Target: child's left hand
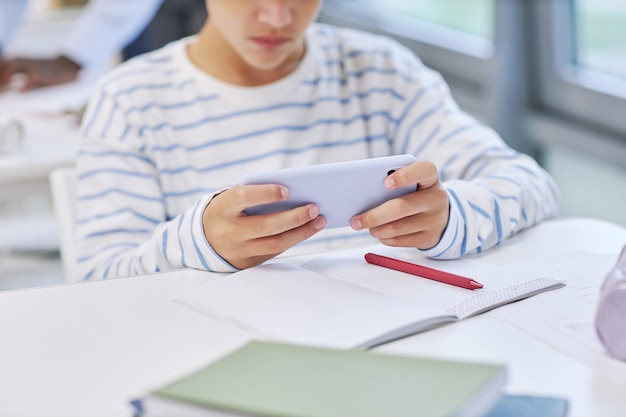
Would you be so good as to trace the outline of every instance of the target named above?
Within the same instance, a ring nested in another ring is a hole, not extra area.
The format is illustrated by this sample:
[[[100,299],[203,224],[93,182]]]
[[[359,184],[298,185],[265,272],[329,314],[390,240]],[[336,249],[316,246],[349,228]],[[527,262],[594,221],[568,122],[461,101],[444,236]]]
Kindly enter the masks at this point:
[[[393,173],[387,177],[385,184],[387,188],[393,189],[418,183],[417,191],[389,201],[373,209],[353,217],[351,221],[351,227],[356,230],[369,229],[372,236],[376,238],[385,245],[399,247],[415,247],[419,249],[428,249],[436,245],[440,240],[447,225],[449,214],[449,205],[448,194],[439,180],[437,168],[433,163],[425,161],[418,161]]]

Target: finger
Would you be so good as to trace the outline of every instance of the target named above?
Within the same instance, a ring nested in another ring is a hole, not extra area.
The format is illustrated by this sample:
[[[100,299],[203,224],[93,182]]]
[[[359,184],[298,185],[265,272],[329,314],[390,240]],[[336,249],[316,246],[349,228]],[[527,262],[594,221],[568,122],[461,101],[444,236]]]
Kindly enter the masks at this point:
[[[436,245],[440,240],[445,230],[448,220],[448,216],[446,210],[431,210],[407,217],[376,227],[370,229],[371,235],[383,243],[390,246],[397,246],[416,247],[420,249],[427,249]]]
[[[429,188],[436,184],[439,180],[437,168],[432,162],[426,161],[418,161],[408,166],[401,168],[388,176],[385,180],[385,186],[390,189],[392,189],[417,184],[420,189]]]
[[[56,80],[50,77],[49,70],[46,69],[45,63],[46,61],[26,59],[15,59],[10,61],[10,64],[12,68],[13,74],[21,74],[22,76],[19,83],[18,91],[25,92],[52,85],[63,83],[65,80]]]
[[[448,218],[446,211],[426,211],[420,213],[402,218],[370,228],[371,235],[378,239],[389,239],[398,236],[421,232],[427,232],[431,230],[439,231],[444,229],[447,224]]]
[[[26,73],[24,79],[25,82],[20,86],[19,91],[20,92],[27,92],[47,85],[39,80],[37,77],[32,74]]]
[[[367,228],[370,229],[375,228],[412,216],[421,215],[424,219],[425,224],[432,228],[443,229],[447,223],[449,214],[449,203],[448,194],[439,181],[437,186],[414,192],[387,202],[366,212],[352,218],[350,223],[353,229],[358,230]],[[405,233],[398,232],[398,235]]]
[[[281,212],[261,215],[248,216],[237,219],[238,225],[242,231],[244,239],[254,239],[281,234],[291,230],[296,229],[318,218],[319,216],[319,208],[313,204],[308,204],[303,206]]]
[[[429,234],[425,231],[420,231],[422,232],[417,232],[385,239],[378,239],[381,243],[387,246],[394,247],[412,247],[422,249],[428,249],[434,246],[439,242],[437,240],[433,242]]]
[[[399,219],[417,214],[425,210],[422,206],[421,202],[426,200],[416,192],[387,201],[379,206],[353,217],[350,222],[351,227],[356,230],[367,229],[373,228],[395,221]]]
[[[439,228],[435,227],[434,228],[428,227],[423,230],[380,239],[378,240],[383,244],[388,246],[401,247],[412,247],[424,250],[429,249],[437,245],[440,241],[446,227]]]
[[[213,198],[218,204],[223,203],[222,210],[225,216],[232,217],[242,216],[244,209],[258,205],[282,201],[289,197],[289,189],[281,185],[273,184],[266,184],[262,185],[252,185],[236,186]]]
[[[250,242],[256,251],[260,254],[275,256],[279,254],[314,235],[325,227],[326,221],[325,217],[320,216],[300,226],[276,235],[259,238]]]
[[[410,235],[416,233],[423,232],[426,227],[423,213],[410,216],[399,219],[370,228],[370,234],[375,238],[380,240],[389,239],[405,235]]]
[[[272,236],[267,236],[252,240],[248,240],[241,248],[238,253],[237,260],[228,260],[232,265],[240,269],[248,268],[262,263],[274,257],[297,244],[307,239],[325,227],[326,221],[322,216],[317,218],[295,229],[292,229],[284,233]]]

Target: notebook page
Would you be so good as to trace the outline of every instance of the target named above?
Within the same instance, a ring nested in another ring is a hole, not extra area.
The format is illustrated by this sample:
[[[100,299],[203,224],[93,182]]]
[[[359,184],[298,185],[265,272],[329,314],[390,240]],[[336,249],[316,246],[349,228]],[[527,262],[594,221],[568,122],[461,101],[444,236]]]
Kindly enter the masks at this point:
[[[378,253],[473,278],[484,285],[483,289],[470,290],[366,263],[363,257],[367,250],[359,249],[321,256],[304,263],[303,267],[331,277],[433,309],[447,311],[461,318],[480,313],[504,304],[534,295],[540,292],[562,286],[561,282],[533,273],[529,273],[509,267],[503,267],[469,259],[450,261],[435,261],[426,259],[413,250],[383,248],[376,248]]]
[[[267,338],[287,342],[344,348],[367,347],[372,340],[391,339],[413,333],[423,327],[431,327],[435,323],[451,321],[455,318],[444,310],[433,310],[324,276],[292,264],[270,263],[225,276],[182,294],[174,300],[211,317],[230,322],[247,330],[251,330]]]

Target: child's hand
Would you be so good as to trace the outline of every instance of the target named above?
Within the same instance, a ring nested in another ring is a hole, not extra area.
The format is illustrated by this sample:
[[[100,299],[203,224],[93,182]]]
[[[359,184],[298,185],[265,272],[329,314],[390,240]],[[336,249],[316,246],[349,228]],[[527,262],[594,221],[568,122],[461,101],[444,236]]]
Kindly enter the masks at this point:
[[[227,190],[213,198],[206,208],[203,215],[203,225],[206,238],[216,252],[233,266],[243,269],[263,263],[313,235],[326,226],[326,220],[319,215],[319,208],[312,204],[281,212],[263,215],[247,216],[243,209],[257,205],[285,200],[289,195],[289,190],[282,185],[272,185],[253,185],[237,186]]]
[[[421,249],[429,249],[438,243],[446,227],[449,216],[449,204],[447,192],[439,181],[437,169],[434,164],[422,160],[394,172],[386,178],[385,184],[387,188],[393,189],[418,183],[418,191],[389,201],[375,208],[356,216],[351,219],[351,227],[356,230],[369,229],[372,236],[376,238],[382,243],[389,246],[404,247],[415,247]]]

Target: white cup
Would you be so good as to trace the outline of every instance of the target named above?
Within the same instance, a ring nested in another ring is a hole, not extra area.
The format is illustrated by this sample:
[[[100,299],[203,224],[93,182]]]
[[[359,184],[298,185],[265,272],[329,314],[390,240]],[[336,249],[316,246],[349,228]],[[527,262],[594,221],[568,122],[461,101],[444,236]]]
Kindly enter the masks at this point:
[[[23,146],[24,136],[24,129],[22,123],[17,119],[12,117],[0,115],[0,155],[5,154],[9,154],[18,150]]]

